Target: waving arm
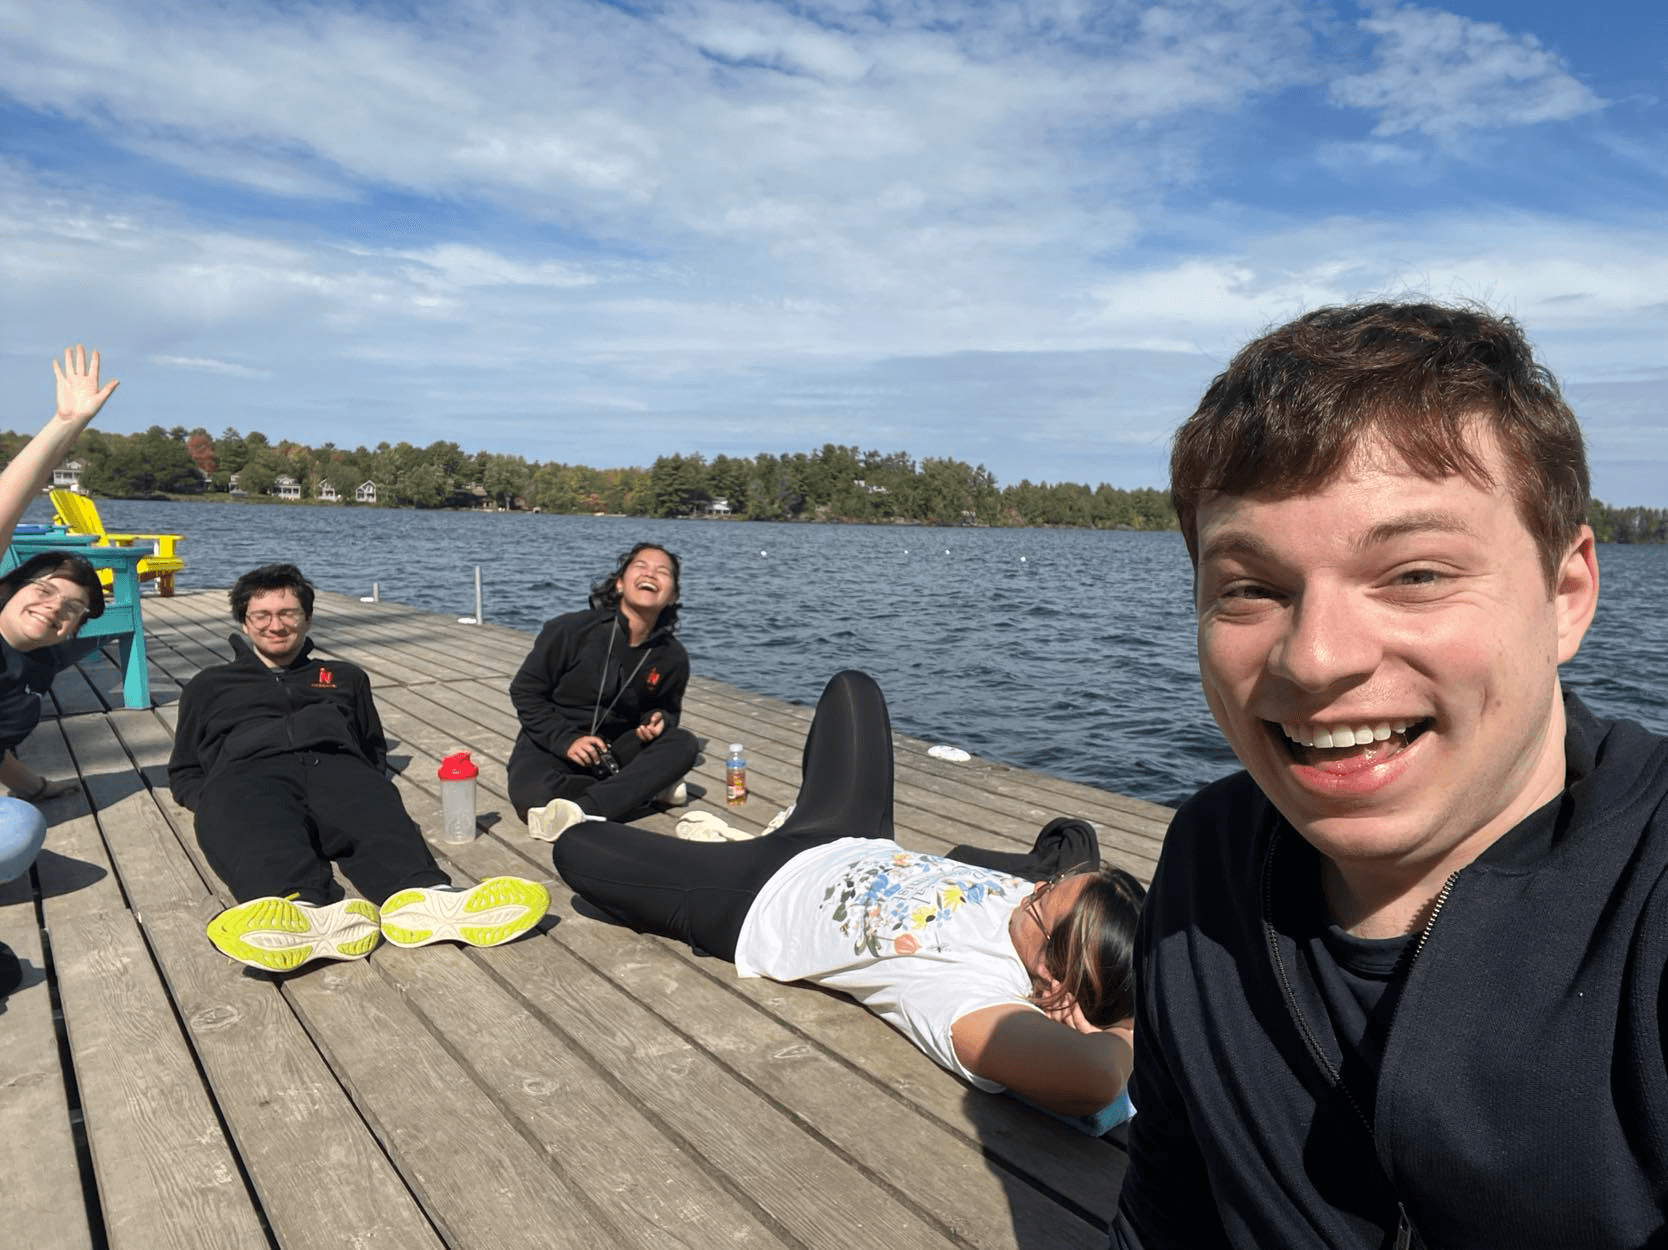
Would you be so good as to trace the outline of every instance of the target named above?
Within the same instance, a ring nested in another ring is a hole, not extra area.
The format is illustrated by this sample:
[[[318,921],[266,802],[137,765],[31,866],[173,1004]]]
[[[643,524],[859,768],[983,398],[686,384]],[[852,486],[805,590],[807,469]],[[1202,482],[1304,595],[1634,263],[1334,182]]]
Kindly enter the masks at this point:
[[[74,445],[83,430],[118,386],[115,380],[99,386],[100,355],[95,350],[89,358],[83,346],[65,349],[62,365],[56,360],[52,363],[56,381],[56,410],[48,424],[24,447],[0,473],[0,544],[7,544],[24,510],[46,483],[52,471]]]

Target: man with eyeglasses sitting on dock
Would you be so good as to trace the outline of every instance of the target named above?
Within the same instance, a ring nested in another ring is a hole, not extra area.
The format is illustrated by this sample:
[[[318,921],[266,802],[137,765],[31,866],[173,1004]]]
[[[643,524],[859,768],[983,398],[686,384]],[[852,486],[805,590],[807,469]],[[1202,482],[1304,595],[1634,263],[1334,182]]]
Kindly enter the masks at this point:
[[[208,924],[209,939],[231,959],[268,971],[287,971],[315,959],[354,959],[368,955],[381,938],[408,948],[448,940],[486,947],[508,941],[538,924],[550,902],[545,886],[518,877],[496,877],[460,890],[438,866],[387,774],[386,743],[365,672],[350,663],[316,658],[308,636],[315,590],[294,564],[269,564],[240,576],[230,593],[233,616],[243,631],[230,637],[237,658],[196,674],[182,694],[168,781],[175,799],[195,813],[195,829],[205,856],[238,901]],[[330,870],[333,859],[365,898],[344,898]]]
[[[1319,309],[1250,343],[1215,381],[1174,442],[1171,481],[1178,517],[1194,564],[1199,666],[1206,703],[1246,770],[1206,787],[1175,814],[1138,929],[1132,1147],[1111,1243],[1120,1250],[1165,1247],[1630,1247],[1668,1245],[1668,740],[1628,721],[1600,719],[1558,681],[1595,614],[1598,580],[1584,442],[1575,417],[1514,323],[1473,308],[1407,303]]]

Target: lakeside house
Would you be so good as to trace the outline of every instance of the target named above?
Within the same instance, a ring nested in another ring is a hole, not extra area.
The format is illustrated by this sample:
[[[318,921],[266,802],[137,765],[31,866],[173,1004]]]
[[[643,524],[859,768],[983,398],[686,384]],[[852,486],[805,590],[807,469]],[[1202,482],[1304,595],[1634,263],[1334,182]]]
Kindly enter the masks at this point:
[[[86,494],[80,483],[80,475],[87,467],[84,461],[70,457],[54,468],[49,489],[66,489],[79,494]]]
[[[377,487],[373,481],[367,480],[355,489],[355,502],[375,504],[377,500]]]
[[[330,480],[326,479],[318,482],[315,489],[315,497],[319,500],[325,502],[340,502],[341,497]]]
[[[279,499],[294,500],[299,500],[301,496],[301,490],[300,483],[293,477],[289,475],[279,475],[275,481],[270,493]]]

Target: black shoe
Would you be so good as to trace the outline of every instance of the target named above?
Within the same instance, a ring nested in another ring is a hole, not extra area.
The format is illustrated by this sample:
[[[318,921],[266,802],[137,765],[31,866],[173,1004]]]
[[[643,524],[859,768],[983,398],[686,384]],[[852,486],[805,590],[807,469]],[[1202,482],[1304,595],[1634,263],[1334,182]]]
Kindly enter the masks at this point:
[[[20,985],[22,978],[22,969],[21,964],[14,952],[5,943],[0,943],[0,998],[7,996]]]

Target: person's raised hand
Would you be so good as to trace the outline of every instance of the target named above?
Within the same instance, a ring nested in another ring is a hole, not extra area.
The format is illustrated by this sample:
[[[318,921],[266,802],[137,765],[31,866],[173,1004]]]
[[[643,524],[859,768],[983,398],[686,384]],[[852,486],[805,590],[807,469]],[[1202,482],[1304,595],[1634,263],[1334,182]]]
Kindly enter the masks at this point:
[[[115,379],[101,387],[99,382],[100,356],[95,349],[89,358],[84,346],[79,345],[65,349],[62,366],[54,359],[53,366],[56,382],[56,419],[68,423],[85,424],[97,413],[119,384]]]

